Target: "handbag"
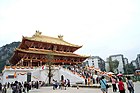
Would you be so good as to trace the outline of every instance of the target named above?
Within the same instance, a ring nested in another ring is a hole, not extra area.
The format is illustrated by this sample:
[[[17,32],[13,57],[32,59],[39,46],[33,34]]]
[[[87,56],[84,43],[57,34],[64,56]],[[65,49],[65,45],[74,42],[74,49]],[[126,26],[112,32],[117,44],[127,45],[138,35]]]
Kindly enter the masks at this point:
[[[106,84],[106,88],[109,88],[109,86],[110,85]]]

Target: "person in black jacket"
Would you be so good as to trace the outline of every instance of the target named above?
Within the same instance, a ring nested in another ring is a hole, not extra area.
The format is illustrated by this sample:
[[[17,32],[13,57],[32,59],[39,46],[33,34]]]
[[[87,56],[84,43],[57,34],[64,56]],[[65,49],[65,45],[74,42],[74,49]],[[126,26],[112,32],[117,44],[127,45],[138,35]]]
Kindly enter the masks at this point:
[[[0,91],[2,91],[2,84],[0,82]]]
[[[2,93],[7,93],[6,85],[5,84],[2,90]]]

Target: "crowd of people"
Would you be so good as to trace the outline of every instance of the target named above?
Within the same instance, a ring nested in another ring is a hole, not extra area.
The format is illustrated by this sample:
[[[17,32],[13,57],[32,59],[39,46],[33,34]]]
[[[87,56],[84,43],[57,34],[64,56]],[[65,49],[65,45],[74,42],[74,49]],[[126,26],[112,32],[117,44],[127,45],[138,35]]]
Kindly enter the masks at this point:
[[[73,73],[77,73],[83,77],[84,79],[85,77],[85,85],[90,85],[91,83],[93,84],[97,83],[96,84],[100,83],[101,87],[101,91],[104,93],[107,93],[108,92],[107,83],[107,82],[111,82],[112,84],[112,91],[115,92],[119,91],[121,93],[125,93],[126,91],[124,84],[123,80],[122,82],[122,77],[119,77],[115,76],[115,75],[110,77],[110,80],[106,80],[104,76],[98,75],[97,75],[96,79],[95,77],[93,77],[93,71],[88,69],[84,69],[86,68],[81,66],[75,65],[71,66],[73,65],[65,67],[66,68],[73,72]],[[130,77],[131,76],[127,76],[126,79],[126,85],[128,86],[126,86],[129,92],[130,93],[134,93],[134,86],[133,82]],[[97,73],[94,73],[94,74],[98,74]]]
[[[111,79],[107,80],[104,75],[98,75],[97,72],[92,73],[94,72],[93,71],[85,68],[85,67],[80,66],[76,65],[68,65],[70,66],[65,67],[67,66],[63,67],[66,68],[73,72],[74,74],[78,74],[85,79],[85,85],[98,84],[100,84],[102,93],[108,93],[108,82],[111,82],[112,84],[112,91],[115,92],[119,91],[121,93],[126,93],[126,89],[123,80],[122,82],[122,77],[118,77],[114,75],[109,78]],[[37,89],[41,86],[45,84],[45,82],[34,81],[30,82],[20,82],[16,81],[13,83],[9,83],[9,82],[4,85],[3,86],[0,82],[0,91],[2,91],[2,93],[7,93],[7,89],[10,88],[12,89],[12,93],[28,93],[32,88],[36,88]],[[62,74],[61,79],[62,80],[58,81],[53,79],[52,82],[53,87],[54,91],[56,89],[62,89],[66,90],[67,87],[70,87],[70,79],[64,79],[64,77]],[[128,86],[126,86],[129,92],[130,93],[134,93],[134,86],[133,82],[129,76],[127,76],[126,79],[126,85]],[[93,73],[95,75],[96,73],[96,77],[93,77]]]
[[[131,76],[127,76],[126,79],[126,88],[125,86],[123,80],[122,82],[122,77],[118,77],[112,76],[111,78],[112,86],[112,90],[113,92],[117,92],[117,90],[121,93],[126,93],[126,89],[128,89],[129,93],[134,93],[134,86],[133,82],[130,77]],[[107,81],[103,75],[100,80],[101,90],[103,93],[108,93]]]
[[[69,79],[63,80],[63,79],[58,82],[58,81],[53,79],[53,90],[58,89],[56,88],[61,89],[65,89],[65,91],[67,87],[70,87],[70,80]]]
[[[27,93],[30,91],[28,90],[35,89],[33,88],[39,89],[39,87],[44,85],[46,83],[39,81],[41,82],[37,81],[27,82],[22,82],[14,81],[16,82],[9,83],[9,82],[3,85],[0,83],[0,91],[3,93],[7,93],[7,89],[11,88],[12,89],[12,93]]]
[[[85,79],[85,85],[90,85],[98,83],[97,84],[99,83],[99,76],[95,74],[98,73],[96,71],[94,72],[95,78],[93,75],[93,71],[86,68],[82,66],[78,65],[71,65],[66,67],[65,68],[71,71],[75,74],[77,74]]]

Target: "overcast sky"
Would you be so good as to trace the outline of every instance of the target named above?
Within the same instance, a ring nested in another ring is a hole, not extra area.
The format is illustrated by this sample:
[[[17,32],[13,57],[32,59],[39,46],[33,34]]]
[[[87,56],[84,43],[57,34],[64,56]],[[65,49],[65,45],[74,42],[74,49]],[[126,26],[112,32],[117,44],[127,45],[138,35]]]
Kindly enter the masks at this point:
[[[140,37],[140,0],[0,0],[0,47],[6,44],[10,43],[14,41],[21,41],[23,36],[32,36],[37,29],[44,35],[55,37],[60,34],[64,36],[64,40],[65,40],[71,43],[79,45],[83,45],[84,46],[75,53],[84,55],[99,56],[105,60],[109,55],[122,54],[130,60],[128,61],[134,60],[139,52],[140,54],[140,41],[139,43]]]

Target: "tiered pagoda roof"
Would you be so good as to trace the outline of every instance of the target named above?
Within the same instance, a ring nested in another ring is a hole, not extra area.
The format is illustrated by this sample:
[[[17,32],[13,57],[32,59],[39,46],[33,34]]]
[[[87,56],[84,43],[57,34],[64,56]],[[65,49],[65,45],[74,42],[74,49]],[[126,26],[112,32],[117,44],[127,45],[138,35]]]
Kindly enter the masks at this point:
[[[50,37],[51,36],[38,35],[34,35],[31,37],[24,37],[24,39],[28,40],[41,42],[48,43],[61,45],[68,46],[76,47],[80,48],[81,46],[73,44],[70,43],[63,40],[63,36],[59,35],[58,38]]]
[[[21,61],[24,61],[27,62],[26,58],[27,59],[31,61],[29,62],[35,61],[33,60],[38,59],[34,62],[38,61],[41,62],[46,61],[44,57],[47,55],[52,54],[50,55],[56,56],[54,57],[58,59],[55,59],[55,61],[59,59],[65,61],[62,63],[67,63],[69,62],[70,64],[75,63],[80,63],[86,59],[88,57],[86,56],[82,56],[74,53],[72,53],[83,46],[81,46],[73,44],[70,43],[63,40],[63,36],[61,35],[58,36],[58,38],[56,38],[48,36],[41,35],[41,32],[37,31],[36,32],[32,37],[23,37],[22,41],[18,48],[16,49],[14,54],[11,59],[10,62],[12,65],[16,65],[17,63],[21,63]],[[61,59],[62,57],[66,60]],[[23,62],[22,65],[24,65],[23,63],[25,62]],[[70,60],[71,59],[73,60]]]

